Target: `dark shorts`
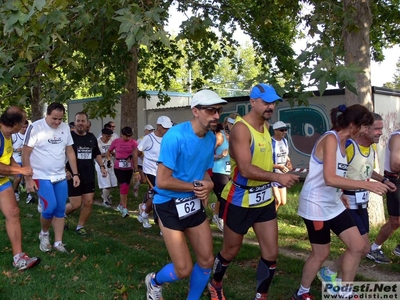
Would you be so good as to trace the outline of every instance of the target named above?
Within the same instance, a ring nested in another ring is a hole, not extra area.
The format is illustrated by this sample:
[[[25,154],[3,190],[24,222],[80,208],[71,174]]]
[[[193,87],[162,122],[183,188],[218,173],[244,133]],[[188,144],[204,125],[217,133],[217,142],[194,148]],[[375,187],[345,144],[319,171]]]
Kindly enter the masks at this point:
[[[388,192],[387,195],[387,208],[389,216],[400,216],[400,179],[396,180],[389,178],[389,179],[397,188],[398,189],[394,192]]]
[[[330,220],[326,221],[314,221],[303,218],[304,221],[307,228],[308,234],[309,239],[312,244],[319,244],[324,245],[330,243],[331,239],[330,232],[331,229],[338,237],[343,231],[355,226],[355,222],[351,216],[349,210],[345,209],[341,214]]]
[[[277,216],[275,206],[275,202],[273,201],[266,206],[258,208],[248,208],[237,206],[225,201],[223,211],[222,217],[224,221],[224,226],[228,226],[231,230],[238,234],[243,235],[247,233],[249,228],[253,226],[254,223],[258,223],[265,222],[275,219]]]
[[[114,167],[114,173],[116,177],[119,184],[121,184],[126,183],[129,187],[132,178],[133,172],[133,170],[131,169],[115,169]]]
[[[369,219],[368,212],[367,208],[363,208],[361,209],[349,209],[350,215],[352,216],[355,223],[361,235],[363,235],[369,233]]]
[[[68,180],[68,193],[69,197],[73,197],[80,196],[84,194],[94,193],[95,189],[95,183],[80,184],[78,187],[74,187],[73,184],[73,180]]]
[[[221,198],[221,194],[225,186],[229,181],[229,175],[218,173],[213,173],[212,180],[214,184],[214,186],[213,190],[216,196],[218,201],[224,200]]]
[[[145,174],[152,185],[154,188],[155,184],[156,178],[154,175],[149,174]]]
[[[198,212],[183,219],[179,219],[178,213],[175,204],[176,203],[172,200],[161,204],[153,204],[154,211],[155,211],[159,218],[162,222],[163,226],[172,230],[185,231],[185,229],[198,226],[204,222],[207,218],[207,216],[204,208],[202,205]]]

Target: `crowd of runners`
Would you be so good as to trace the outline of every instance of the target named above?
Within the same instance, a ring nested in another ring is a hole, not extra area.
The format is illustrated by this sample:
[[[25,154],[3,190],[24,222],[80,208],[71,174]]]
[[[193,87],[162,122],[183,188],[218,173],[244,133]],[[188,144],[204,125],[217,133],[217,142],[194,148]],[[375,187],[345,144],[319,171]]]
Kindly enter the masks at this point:
[[[0,119],[0,205],[6,220],[6,230],[12,246],[14,267],[20,271],[40,264],[40,258],[28,256],[22,249],[22,234],[18,204],[21,188],[27,191],[27,204],[37,200],[40,217],[39,247],[42,252],[55,251],[68,253],[63,240],[63,234],[68,225],[68,216],[79,209],[79,217],[75,232],[83,237],[87,234],[85,227],[92,211],[96,183],[100,189],[103,206],[108,208],[113,206],[112,189],[119,188],[119,199],[116,208],[123,218],[129,217],[132,208],[128,208],[128,195],[130,190],[136,198],[140,184],[148,184],[148,191],[139,206],[137,218],[144,228],[152,227],[149,215],[153,214],[154,223],[158,225],[170,258],[170,263],[148,274],[145,279],[147,300],[162,299],[162,285],[189,277],[190,284],[187,299],[199,299],[206,287],[212,299],[224,299],[223,280],[229,266],[240,250],[244,237],[251,227],[255,232],[261,252],[255,276],[254,299],[266,299],[276,269],[278,253],[278,236],[277,213],[278,207],[286,204],[286,190],[299,181],[299,177],[293,173],[286,136],[289,126],[280,120],[271,125],[273,133],[271,138],[269,126],[276,102],[283,100],[270,85],[260,83],[251,88],[249,103],[252,109],[244,116],[232,113],[219,123],[226,101],[212,90],[201,90],[194,95],[191,101],[192,119],[175,126],[168,116],[159,117],[155,128],[149,124],[144,127],[145,135],[136,141],[131,127],[123,127],[119,136],[112,121],[106,124],[97,137],[90,131],[90,121],[86,113],[78,112],[70,125],[63,123],[65,107],[58,103],[49,104],[44,118],[29,124],[24,111],[14,105],[3,112]],[[391,263],[381,250],[382,245],[400,225],[400,130],[391,134],[387,148],[384,177],[375,171],[376,146],[382,133],[383,123],[382,117],[357,104],[350,106],[341,105],[331,110],[331,129],[320,137],[312,150],[308,174],[300,194],[298,211],[306,226],[311,247],[310,257],[305,262],[299,289],[294,292],[292,299],[315,300],[310,291],[311,284],[316,277],[335,286],[354,280],[361,258],[366,257],[378,263]],[[370,246],[368,210],[369,192],[387,196],[388,222],[383,226],[374,242]],[[212,219],[223,233],[223,245],[216,253],[213,248],[212,233],[205,209],[212,189],[217,197],[217,202],[212,205],[213,214]],[[320,268],[329,255],[332,230],[347,246],[341,257],[328,267]],[[351,292],[341,291],[340,297],[354,297]],[[196,260],[193,264],[188,242],[193,250]],[[400,244],[392,253],[400,256]],[[54,237],[50,238],[49,227],[53,227]]]

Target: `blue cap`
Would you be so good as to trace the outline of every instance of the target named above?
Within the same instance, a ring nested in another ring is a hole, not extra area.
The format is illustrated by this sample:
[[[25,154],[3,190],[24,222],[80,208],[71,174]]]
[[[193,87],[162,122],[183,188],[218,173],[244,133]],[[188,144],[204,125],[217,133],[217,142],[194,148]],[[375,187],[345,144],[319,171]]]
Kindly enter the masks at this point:
[[[261,83],[262,84],[258,84],[252,88],[250,95],[251,100],[252,99],[256,99],[261,98],[264,102],[271,103],[272,103],[276,101],[283,101],[279,95],[278,95],[273,87],[267,84]]]

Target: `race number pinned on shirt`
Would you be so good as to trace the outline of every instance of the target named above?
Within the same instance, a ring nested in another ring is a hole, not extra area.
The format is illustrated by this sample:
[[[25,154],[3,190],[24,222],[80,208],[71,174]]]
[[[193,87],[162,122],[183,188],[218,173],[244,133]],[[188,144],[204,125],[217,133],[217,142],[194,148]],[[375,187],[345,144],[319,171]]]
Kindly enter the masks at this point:
[[[87,147],[83,147],[79,146],[77,149],[77,159],[83,160],[87,160],[92,159],[92,151],[91,149]]]
[[[248,191],[249,202],[249,206],[256,206],[261,204],[271,199],[271,183],[255,187],[251,187]]]
[[[369,200],[369,192],[365,190],[361,190],[363,191],[356,191],[355,194],[356,204],[364,204],[368,202]]]
[[[131,161],[129,160],[123,159],[119,159],[119,165],[118,163],[119,168],[131,168],[132,166]]]
[[[179,219],[183,219],[195,213],[201,209],[201,205],[200,200],[195,196],[191,196],[193,197],[181,198],[176,198],[174,199],[176,208],[178,213]]]

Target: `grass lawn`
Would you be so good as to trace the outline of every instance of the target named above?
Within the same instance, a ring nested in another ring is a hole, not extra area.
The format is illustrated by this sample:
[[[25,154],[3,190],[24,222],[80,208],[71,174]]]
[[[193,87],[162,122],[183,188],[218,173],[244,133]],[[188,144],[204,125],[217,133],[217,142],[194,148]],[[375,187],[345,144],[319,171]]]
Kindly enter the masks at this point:
[[[35,205],[29,205],[24,202],[25,197],[21,197],[20,207],[23,230],[23,248],[30,256],[40,256],[43,262],[35,268],[21,273],[12,267],[12,255],[4,224],[0,229],[0,269],[1,273],[0,288],[0,299],[146,299],[145,292],[144,278],[147,273],[158,270],[170,260],[157,226],[145,230],[134,215],[124,219],[114,210],[94,205],[92,214],[86,227],[89,234],[86,238],[74,234],[78,213],[70,215],[69,228],[65,233],[63,242],[67,244],[66,248],[71,252],[69,255],[55,252],[43,253],[39,250],[38,234],[40,230],[39,217]],[[255,274],[260,253],[258,247],[245,244],[227,272],[224,287],[226,298],[233,300],[253,299],[255,291]],[[297,216],[297,200],[301,185],[298,185],[289,192],[288,205],[279,209],[279,245],[298,251],[309,251],[309,245],[303,221]],[[270,299],[291,299],[291,295],[299,286],[304,261],[280,256],[275,278],[270,289]],[[164,300],[187,299],[188,279],[176,283],[164,286]],[[338,257],[343,250],[342,243],[333,237],[332,248],[332,257]],[[400,239],[399,232],[383,246],[388,255]],[[392,258],[394,263],[378,268],[399,272],[399,258]],[[313,293],[320,299],[320,283],[316,278],[312,287]],[[140,199],[132,199],[130,194],[129,206],[130,210],[136,210]],[[214,241],[214,253],[221,249],[223,239],[216,237]],[[147,186],[141,185],[139,198],[143,196]],[[114,191],[114,204],[117,204],[118,192]],[[254,239],[254,234],[251,230],[246,237]],[[209,293],[205,291],[202,299],[209,299]],[[214,223],[212,227],[215,232],[219,232]],[[100,199],[99,191],[96,191],[96,199]],[[370,236],[375,237],[377,232],[375,229]],[[216,201],[213,194],[210,201]]]

